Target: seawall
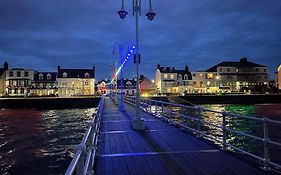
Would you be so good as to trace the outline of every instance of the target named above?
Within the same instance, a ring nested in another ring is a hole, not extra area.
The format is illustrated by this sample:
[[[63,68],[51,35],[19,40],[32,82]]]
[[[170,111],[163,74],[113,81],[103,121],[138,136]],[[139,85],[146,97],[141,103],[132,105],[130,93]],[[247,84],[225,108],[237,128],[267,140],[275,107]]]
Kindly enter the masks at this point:
[[[53,97],[49,97],[43,98],[40,97],[36,98],[0,98],[0,108],[28,108],[49,109],[59,109],[80,108],[86,108],[97,107],[100,100],[100,97],[77,97],[65,98]]]

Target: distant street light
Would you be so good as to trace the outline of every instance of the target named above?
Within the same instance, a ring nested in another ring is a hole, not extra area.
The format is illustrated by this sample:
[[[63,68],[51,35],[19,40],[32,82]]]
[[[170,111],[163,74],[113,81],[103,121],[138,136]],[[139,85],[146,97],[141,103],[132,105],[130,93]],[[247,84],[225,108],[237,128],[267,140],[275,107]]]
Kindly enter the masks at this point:
[[[138,25],[138,16],[142,15],[141,14],[141,0],[133,0],[133,15],[135,15],[136,25],[136,52],[134,55],[134,62],[136,65],[136,118],[133,120],[132,127],[137,130],[143,130],[145,129],[145,125],[144,118],[143,120],[140,116],[140,102],[139,83],[139,73],[140,55],[138,49],[139,43],[138,45],[139,40],[139,36],[138,31],[139,30]],[[121,8],[118,12],[118,16],[119,15],[121,19],[124,19],[128,13],[124,8],[124,0],[122,0],[122,4]],[[150,12],[146,13],[147,18],[151,21],[153,20],[156,14],[152,11],[151,0],[149,0],[149,11]]]

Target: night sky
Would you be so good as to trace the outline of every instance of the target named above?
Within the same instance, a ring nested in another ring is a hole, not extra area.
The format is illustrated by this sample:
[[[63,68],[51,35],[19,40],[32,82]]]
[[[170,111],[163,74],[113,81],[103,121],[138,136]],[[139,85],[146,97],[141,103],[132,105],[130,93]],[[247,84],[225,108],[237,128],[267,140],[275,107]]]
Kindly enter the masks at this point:
[[[152,0],[153,11],[157,14],[154,21],[148,21],[145,14],[148,10],[148,0],[142,0],[142,15],[140,19],[140,51],[142,55],[141,71],[140,73],[154,79],[156,67],[159,63],[164,66],[173,66],[183,69],[187,63],[192,71],[204,70],[222,61],[236,61],[243,57],[247,57],[250,61],[269,66],[270,75],[273,79],[273,74],[281,59],[281,1],[277,0],[181,0]],[[64,68],[91,68],[94,64],[96,68],[96,76],[98,80],[110,75],[110,64],[118,60],[117,56],[112,55],[113,42],[128,42],[133,43],[135,39],[135,21],[132,15],[132,0],[125,0],[126,9],[130,14],[122,21],[117,14],[121,6],[121,0],[105,0],[101,1],[95,0],[0,0],[0,58],[1,64],[5,61],[9,62],[10,67],[20,67],[42,71],[56,71],[57,64]],[[130,79],[135,73],[135,67],[131,60],[124,69]]]

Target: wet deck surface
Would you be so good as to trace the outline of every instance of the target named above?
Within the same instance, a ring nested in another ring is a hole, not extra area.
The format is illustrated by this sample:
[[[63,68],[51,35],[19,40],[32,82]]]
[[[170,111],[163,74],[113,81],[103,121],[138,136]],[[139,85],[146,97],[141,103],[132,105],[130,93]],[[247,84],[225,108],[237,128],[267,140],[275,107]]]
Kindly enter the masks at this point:
[[[98,156],[95,173],[99,175],[109,175],[113,174],[120,175],[125,175],[129,174],[134,175],[179,175],[183,174],[192,175],[240,175],[244,174],[251,175],[262,175],[266,173],[234,157],[227,153],[223,152],[195,137],[190,135],[179,129],[146,113],[141,113],[141,116],[146,119],[146,131],[134,131],[131,126],[131,122],[135,115],[135,109],[131,106],[126,104],[126,112],[119,112],[118,106],[114,105],[108,97],[105,101],[105,105],[102,118],[102,122],[100,140],[98,147]]]

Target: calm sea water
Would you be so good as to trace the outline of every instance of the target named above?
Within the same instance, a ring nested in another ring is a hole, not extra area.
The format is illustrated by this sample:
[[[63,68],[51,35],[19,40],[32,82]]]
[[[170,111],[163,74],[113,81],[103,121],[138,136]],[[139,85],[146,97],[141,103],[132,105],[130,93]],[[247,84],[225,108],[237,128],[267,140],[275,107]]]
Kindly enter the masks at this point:
[[[0,109],[0,175],[11,174],[26,174],[33,175],[38,174],[42,175],[47,174],[64,174],[71,160],[71,156],[73,155],[73,149],[81,140],[86,130],[87,124],[91,118],[91,114],[94,112],[94,108],[89,109],[77,109],[55,110],[48,110],[44,111],[35,109]]]
[[[58,174],[64,174],[71,160],[75,146],[80,142],[86,130],[87,124],[91,118],[91,114],[94,112],[94,108],[89,109],[77,109],[55,110],[45,110],[45,111],[33,109],[0,109],[0,174],[27,174],[31,175]],[[260,117],[269,117],[277,120],[281,120],[281,104],[265,104],[263,105],[205,105],[204,107],[216,110]],[[251,120],[242,120],[238,118],[227,117],[228,126],[233,127],[238,130],[262,136],[262,124]],[[262,144],[247,138],[238,136],[233,134],[229,134],[226,141],[251,152],[259,154],[263,156]],[[221,117],[206,113],[203,115],[204,119],[218,125],[221,125]],[[205,126],[202,129],[220,139],[222,136],[222,132],[213,127]],[[270,136],[276,140],[281,141],[280,128],[272,126],[270,130]],[[281,156],[275,152],[281,153],[281,150],[277,150],[271,149],[272,160],[279,161]]]

